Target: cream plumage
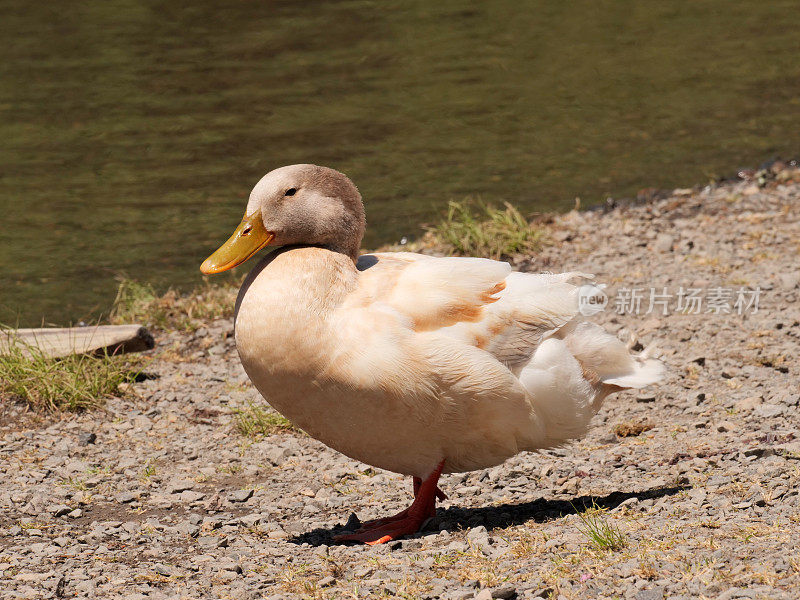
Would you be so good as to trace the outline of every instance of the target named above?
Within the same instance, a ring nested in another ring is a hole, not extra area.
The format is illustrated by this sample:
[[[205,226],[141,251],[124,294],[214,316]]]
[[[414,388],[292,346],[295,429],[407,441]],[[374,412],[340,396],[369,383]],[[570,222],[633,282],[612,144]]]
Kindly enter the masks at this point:
[[[377,467],[414,476],[416,501],[398,516],[374,522],[348,538],[368,542],[384,541],[414,531],[433,513],[438,472],[457,472],[493,466],[522,451],[552,447],[583,435],[605,396],[616,390],[655,383],[661,376],[662,363],[645,355],[633,356],[624,344],[598,326],[583,320],[578,310],[578,287],[572,282],[582,274],[528,274],[513,272],[507,263],[477,258],[439,258],[404,252],[356,255],[364,228],[363,208],[357,189],[342,173],[314,165],[293,165],[269,173],[253,189],[243,223],[228,243],[204,263],[204,272],[217,272],[245,260],[263,245],[284,246],[264,258],[246,278],[237,300],[235,341],[246,373],[269,403],[307,433],[344,454]]]

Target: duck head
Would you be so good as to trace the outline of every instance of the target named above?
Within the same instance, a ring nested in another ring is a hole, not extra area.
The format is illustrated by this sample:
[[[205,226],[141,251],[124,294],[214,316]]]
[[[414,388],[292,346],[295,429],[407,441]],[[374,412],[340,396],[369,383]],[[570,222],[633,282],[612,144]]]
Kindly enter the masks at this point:
[[[297,164],[276,169],[265,175],[252,190],[243,219],[230,238],[201,265],[200,270],[206,274],[220,273],[243,263],[260,250],[268,246],[311,245],[324,247],[344,254],[356,261],[365,228],[364,208],[357,187],[343,174],[330,168],[307,164]]]

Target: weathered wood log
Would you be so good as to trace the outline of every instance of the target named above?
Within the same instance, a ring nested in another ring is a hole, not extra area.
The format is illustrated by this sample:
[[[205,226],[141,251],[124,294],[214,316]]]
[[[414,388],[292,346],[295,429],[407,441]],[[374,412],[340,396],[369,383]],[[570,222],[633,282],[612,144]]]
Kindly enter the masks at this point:
[[[69,328],[43,328],[0,330],[0,354],[7,353],[12,345],[21,349],[23,353],[30,354],[30,349],[35,348],[46,357],[57,358],[75,354],[104,354],[116,354],[145,351],[154,348],[154,339],[148,330],[140,325],[109,325]]]

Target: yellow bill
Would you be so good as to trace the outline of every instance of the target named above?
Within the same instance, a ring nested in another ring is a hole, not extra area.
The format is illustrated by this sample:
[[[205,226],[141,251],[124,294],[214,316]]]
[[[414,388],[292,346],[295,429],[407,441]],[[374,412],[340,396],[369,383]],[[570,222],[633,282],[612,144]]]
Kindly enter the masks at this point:
[[[214,274],[223,272],[245,262],[254,254],[269,244],[274,237],[273,233],[267,231],[264,227],[260,210],[249,216],[245,216],[235,231],[225,243],[203,262],[200,269],[203,274]]]

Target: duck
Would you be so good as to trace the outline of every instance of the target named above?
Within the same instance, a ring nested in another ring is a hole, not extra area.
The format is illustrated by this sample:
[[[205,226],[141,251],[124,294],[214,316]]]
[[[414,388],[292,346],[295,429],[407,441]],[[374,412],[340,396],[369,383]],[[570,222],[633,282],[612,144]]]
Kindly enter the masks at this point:
[[[367,222],[361,196],[353,181],[337,170],[310,164],[296,164],[269,171],[252,189],[243,218],[229,239],[201,264],[202,274],[216,274],[240,265],[265,248],[272,248],[245,277],[235,303],[234,336],[241,363],[252,383],[269,404],[307,434],[352,459],[412,478],[414,497],[409,507],[397,514],[363,523],[358,530],[338,536],[335,541],[378,544],[417,533],[435,514],[436,501],[447,497],[438,485],[441,475],[490,468],[521,452],[556,448],[587,434],[591,420],[609,393],[655,384],[662,378],[664,364],[647,349],[635,355],[628,345],[582,315],[579,299],[582,282],[592,277],[575,271],[558,274],[517,272],[506,262],[474,257],[432,256],[408,252],[359,253]]]

